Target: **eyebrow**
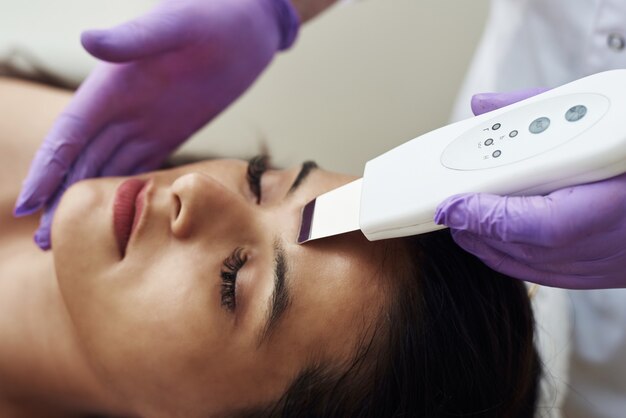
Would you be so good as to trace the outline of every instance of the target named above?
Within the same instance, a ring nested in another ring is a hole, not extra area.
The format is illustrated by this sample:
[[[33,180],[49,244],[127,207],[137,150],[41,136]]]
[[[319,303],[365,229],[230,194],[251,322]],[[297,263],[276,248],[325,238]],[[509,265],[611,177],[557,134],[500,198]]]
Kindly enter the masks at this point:
[[[266,318],[265,324],[258,340],[258,346],[262,345],[276,327],[281,318],[289,305],[291,300],[290,293],[286,282],[287,270],[287,265],[285,259],[285,252],[283,247],[279,238],[274,241],[274,284],[272,294],[270,298],[268,314]]]
[[[317,162],[312,161],[305,161],[302,165],[301,169],[299,173],[296,177],[293,183],[289,189],[287,195],[294,193],[298,188],[304,181],[313,170],[318,168]]]
[[[261,346],[267,339],[276,327],[289,305],[291,300],[287,278],[287,266],[285,252],[280,239],[277,237],[274,242],[274,282],[273,291],[270,299],[268,313],[258,341],[258,346]],[[305,161],[302,166],[298,174],[289,189],[286,197],[295,192],[313,170],[317,169],[318,165],[313,161]]]

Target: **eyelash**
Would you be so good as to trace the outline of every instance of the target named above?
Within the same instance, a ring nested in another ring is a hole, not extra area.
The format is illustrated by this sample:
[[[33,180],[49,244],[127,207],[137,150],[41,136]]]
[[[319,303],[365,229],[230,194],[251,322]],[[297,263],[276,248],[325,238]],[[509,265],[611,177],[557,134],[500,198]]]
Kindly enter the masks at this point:
[[[247,258],[242,248],[237,248],[223,263],[220,275],[222,280],[221,287],[221,305],[231,312],[235,310],[236,306],[236,283],[239,270],[245,265]],[[249,160],[247,171],[247,181],[252,192],[257,199],[257,204],[261,203],[261,180],[263,175],[267,170],[269,166],[269,156],[265,155],[260,155]]]
[[[237,248],[224,262],[220,273],[222,281],[221,288],[221,305],[229,311],[231,312],[235,310],[236,306],[236,283],[239,270],[245,265],[247,258],[242,248]]]
[[[263,175],[269,167],[269,156],[265,155],[262,155],[251,158],[248,163],[247,174],[247,180],[252,193],[256,196],[257,200],[257,204],[261,204],[261,179]]]

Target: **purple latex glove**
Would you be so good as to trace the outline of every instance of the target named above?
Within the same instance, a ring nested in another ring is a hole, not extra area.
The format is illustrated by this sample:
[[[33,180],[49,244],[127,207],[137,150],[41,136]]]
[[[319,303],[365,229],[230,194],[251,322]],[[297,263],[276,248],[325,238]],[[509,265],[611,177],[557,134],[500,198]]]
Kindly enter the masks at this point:
[[[80,87],[68,106],[55,122],[35,157],[16,204],[15,216],[31,214],[42,208],[46,209],[34,238],[42,249],[50,249],[50,227],[54,211],[62,194],[71,184],[86,178],[100,176],[129,175],[158,168],[178,146],[240,96],[266,67],[277,51],[287,48],[293,43],[299,28],[299,20],[289,0],[164,0],[147,14],[110,30],[91,30],[82,34],[82,44],[93,56],[109,62],[99,64]]]
[[[466,194],[454,196],[441,203],[434,218],[436,222],[450,227],[456,243],[469,252],[477,256],[493,269],[514,277],[548,286],[577,289],[616,288],[626,287],[626,174],[601,182],[562,189],[545,196],[513,197],[503,197],[487,194]],[[484,94],[473,96],[472,109],[477,114],[487,112],[536,94],[544,90],[534,90],[505,94]]]

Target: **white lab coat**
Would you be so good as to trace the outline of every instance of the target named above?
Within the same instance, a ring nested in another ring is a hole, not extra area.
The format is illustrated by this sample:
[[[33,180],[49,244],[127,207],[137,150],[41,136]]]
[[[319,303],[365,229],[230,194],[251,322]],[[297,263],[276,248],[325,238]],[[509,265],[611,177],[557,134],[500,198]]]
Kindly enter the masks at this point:
[[[626,0],[493,0],[485,31],[455,106],[453,119],[470,117],[470,97],[474,92],[508,91],[539,86],[554,87],[584,76],[604,70],[626,67]],[[570,418],[626,418],[626,290],[601,290],[597,291],[568,291],[572,329],[569,387],[563,403],[563,416]]]
[[[491,10],[481,42],[478,48],[454,110],[454,119],[470,116],[469,100],[474,92],[507,91],[532,87],[554,87],[587,75],[610,69],[626,68],[626,0],[492,0]]]

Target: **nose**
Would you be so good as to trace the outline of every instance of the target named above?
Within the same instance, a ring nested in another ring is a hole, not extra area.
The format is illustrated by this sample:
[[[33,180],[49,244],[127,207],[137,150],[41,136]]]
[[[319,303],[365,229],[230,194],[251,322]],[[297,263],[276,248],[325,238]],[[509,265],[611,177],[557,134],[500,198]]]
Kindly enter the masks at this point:
[[[229,187],[215,178],[206,174],[198,173],[190,173],[176,179],[172,185],[171,189],[176,200],[175,212],[171,219],[171,230],[174,236],[180,239],[190,238],[195,234],[205,235],[208,229],[212,229],[214,233],[240,230],[253,221],[254,215],[253,205],[233,186]]]

